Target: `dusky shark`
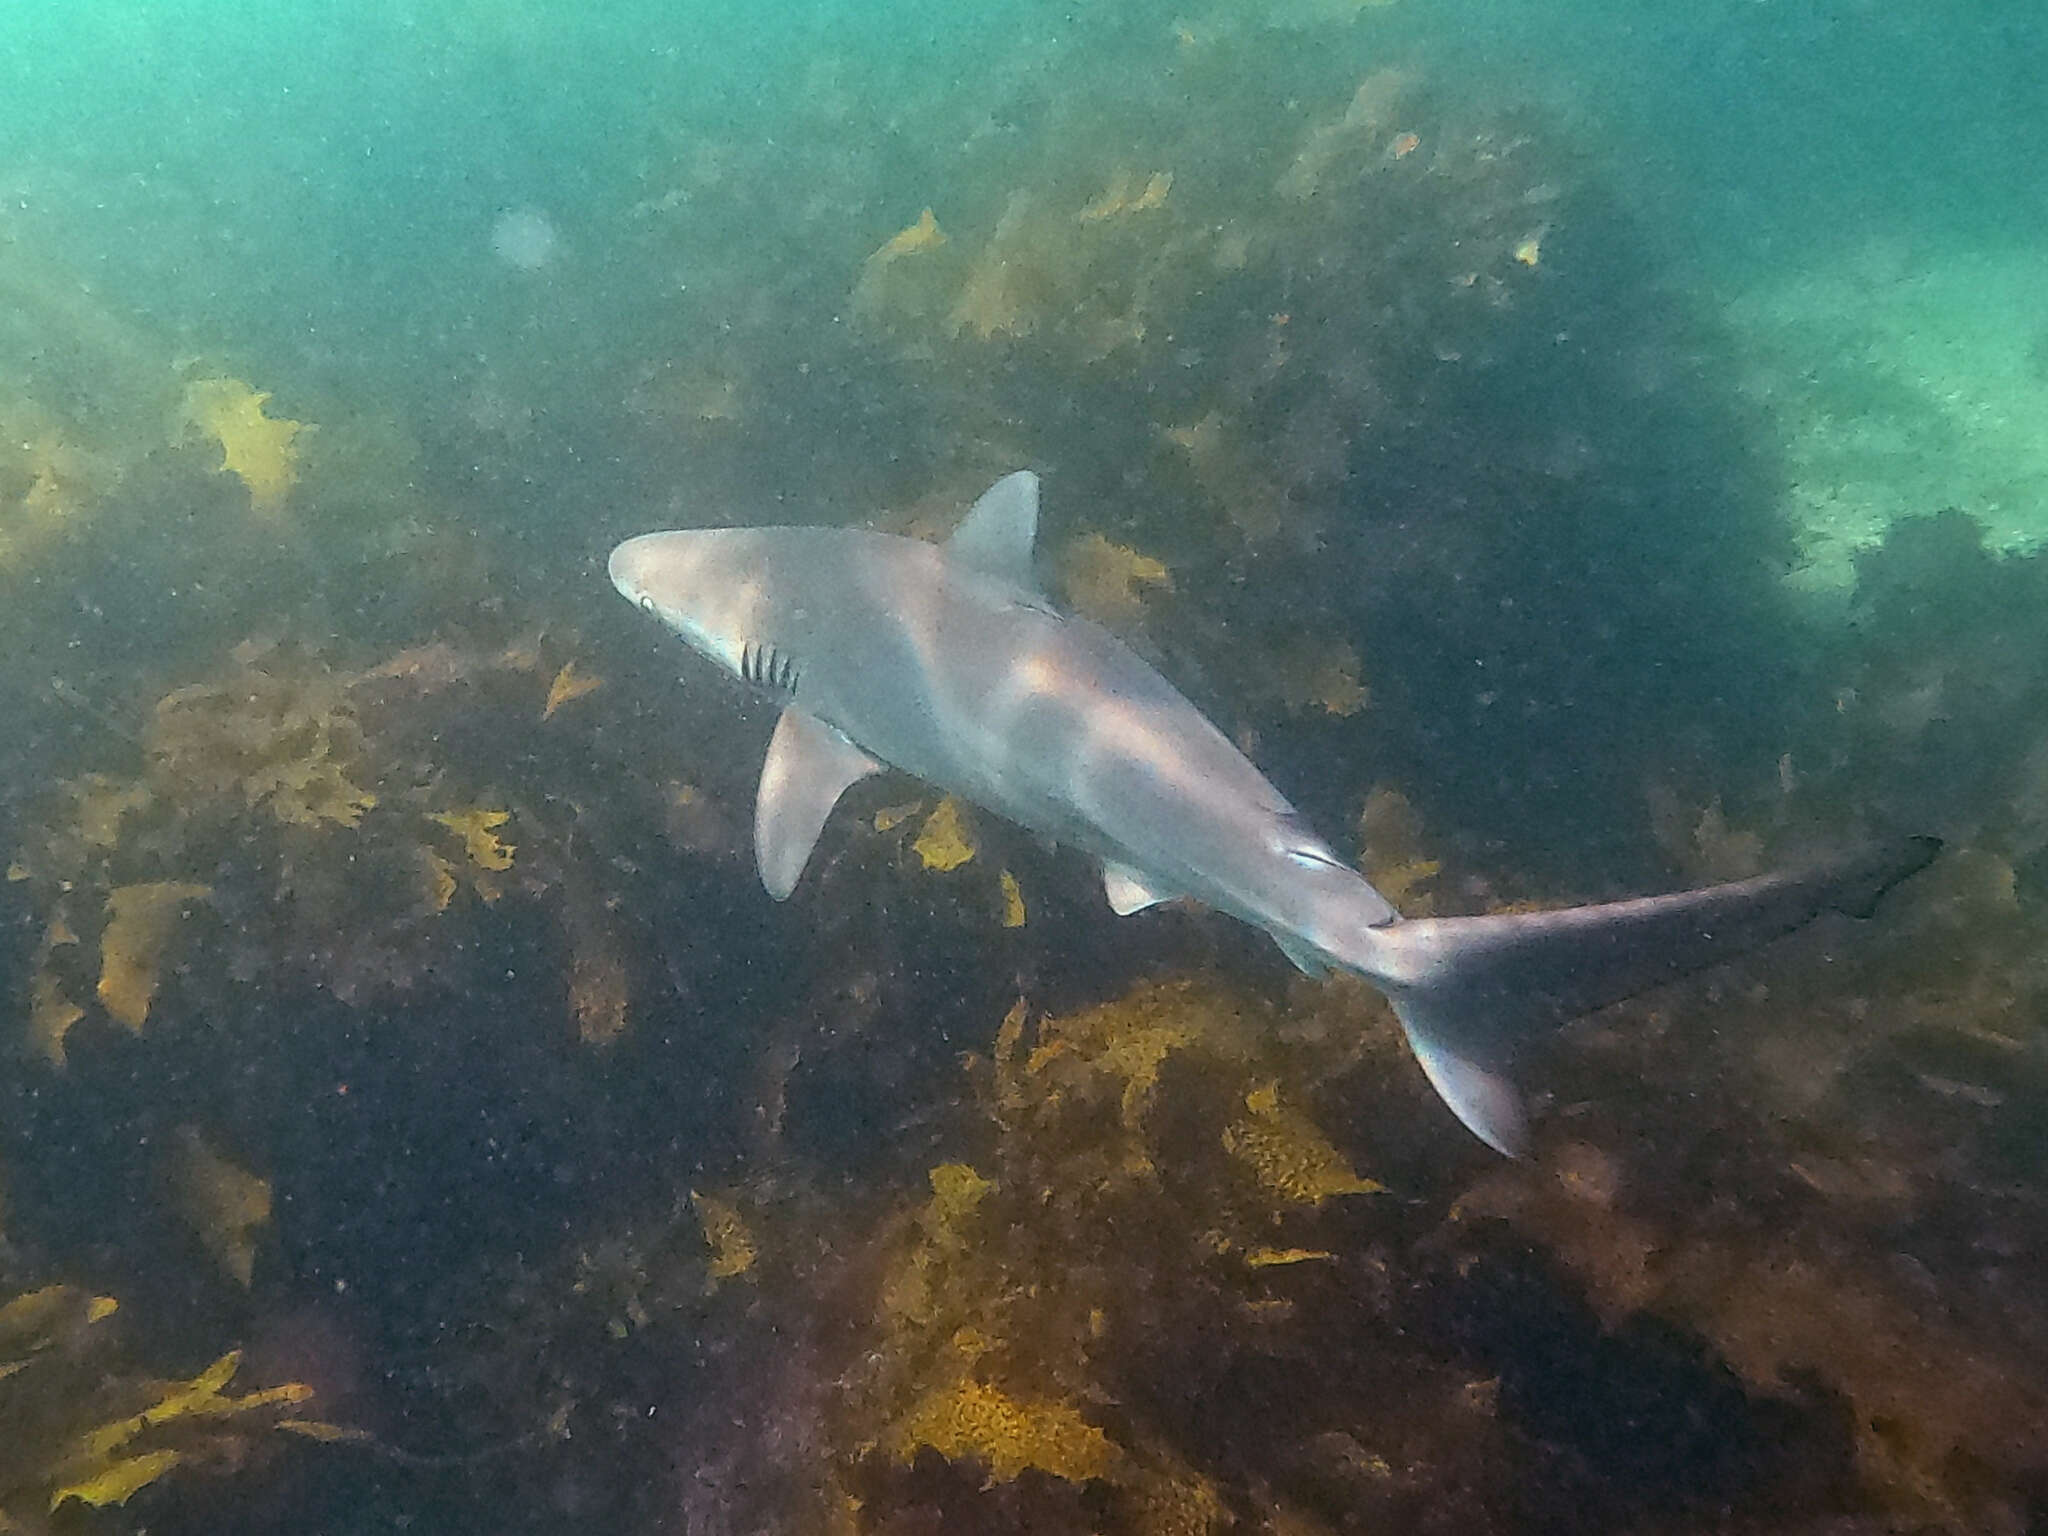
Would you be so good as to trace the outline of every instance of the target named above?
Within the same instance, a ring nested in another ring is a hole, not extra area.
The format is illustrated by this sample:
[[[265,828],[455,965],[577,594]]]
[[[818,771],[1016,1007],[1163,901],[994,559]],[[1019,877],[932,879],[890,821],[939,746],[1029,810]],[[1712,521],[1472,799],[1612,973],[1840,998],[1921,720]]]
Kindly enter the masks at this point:
[[[760,777],[754,828],[759,875],[773,899],[789,897],[835,804],[849,786],[887,766],[917,777],[1101,861],[1108,904],[1122,916],[1174,898],[1194,898],[1265,930],[1304,972],[1341,968],[1366,978],[1389,998],[1425,1073],[1452,1112],[1486,1144],[1514,1156],[1527,1147],[1526,1109],[1506,1070],[1521,1043],[1580,1015],[1752,949],[1832,910],[1867,916],[1881,894],[1935,857],[1939,840],[1917,837],[1818,866],[1668,895],[1540,912],[1408,920],[1311,829],[1247,757],[1148,663],[1100,626],[1055,610],[1033,576],[1039,480],[1026,470],[997,481],[944,544],[837,527],[736,527],[650,533],[619,544],[608,563],[617,590],[717,664],[782,706]]]

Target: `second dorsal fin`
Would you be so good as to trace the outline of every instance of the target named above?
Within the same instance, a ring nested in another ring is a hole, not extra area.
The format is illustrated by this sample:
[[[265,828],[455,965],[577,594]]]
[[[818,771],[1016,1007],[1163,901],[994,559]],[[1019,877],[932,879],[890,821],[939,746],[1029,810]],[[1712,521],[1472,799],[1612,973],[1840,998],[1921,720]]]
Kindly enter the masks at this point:
[[[1105,894],[1113,911],[1120,916],[1127,916],[1162,902],[1174,899],[1174,894],[1156,889],[1135,871],[1116,863],[1105,863],[1103,867]]]

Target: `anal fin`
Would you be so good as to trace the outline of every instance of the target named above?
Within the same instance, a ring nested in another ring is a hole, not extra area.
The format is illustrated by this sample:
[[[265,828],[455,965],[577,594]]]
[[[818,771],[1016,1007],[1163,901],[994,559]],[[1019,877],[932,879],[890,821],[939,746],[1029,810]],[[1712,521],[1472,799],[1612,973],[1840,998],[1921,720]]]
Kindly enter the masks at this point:
[[[1318,979],[1326,975],[1331,967],[1331,963],[1320,950],[1300,939],[1275,933],[1273,938],[1291,963],[1303,974],[1313,979]]]

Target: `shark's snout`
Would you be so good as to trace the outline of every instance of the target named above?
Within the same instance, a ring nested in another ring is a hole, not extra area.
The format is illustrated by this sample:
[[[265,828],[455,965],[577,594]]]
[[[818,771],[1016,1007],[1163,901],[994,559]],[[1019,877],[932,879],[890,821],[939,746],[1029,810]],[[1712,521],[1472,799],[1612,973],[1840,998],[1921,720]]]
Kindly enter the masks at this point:
[[[615,589],[630,601],[637,602],[646,589],[645,577],[649,559],[647,544],[648,536],[643,535],[622,542],[611,552],[608,563],[608,572]]]

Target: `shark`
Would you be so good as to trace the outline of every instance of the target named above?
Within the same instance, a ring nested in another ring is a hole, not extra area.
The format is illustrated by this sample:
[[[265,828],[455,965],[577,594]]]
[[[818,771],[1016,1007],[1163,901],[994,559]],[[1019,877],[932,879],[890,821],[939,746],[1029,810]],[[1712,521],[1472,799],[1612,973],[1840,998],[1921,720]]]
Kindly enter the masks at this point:
[[[739,526],[652,532],[620,542],[608,559],[615,589],[719,667],[780,707],[759,778],[753,830],[759,875],[771,898],[790,897],[836,804],[851,785],[886,769],[914,776],[1100,862],[1106,903],[1119,916],[1189,898],[1263,929],[1305,973],[1354,972],[1386,995],[1427,1078],[1455,1117],[1495,1151],[1520,1157],[1530,1145],[1529,1111],[1510,1070],[1529,1042],[1584,1014],[1735,957],[1834,911],[1867,918],[1883,894],[1936,857],[1937,838],[1906,837],[1807,866],[1680,892],[1554,910],[1407,919],[1320,836],[1226,734],[1123,640],[1049,602],[1034,574],[1040,481],[1027,469],[997,480],[941,544],[843,526]]]

